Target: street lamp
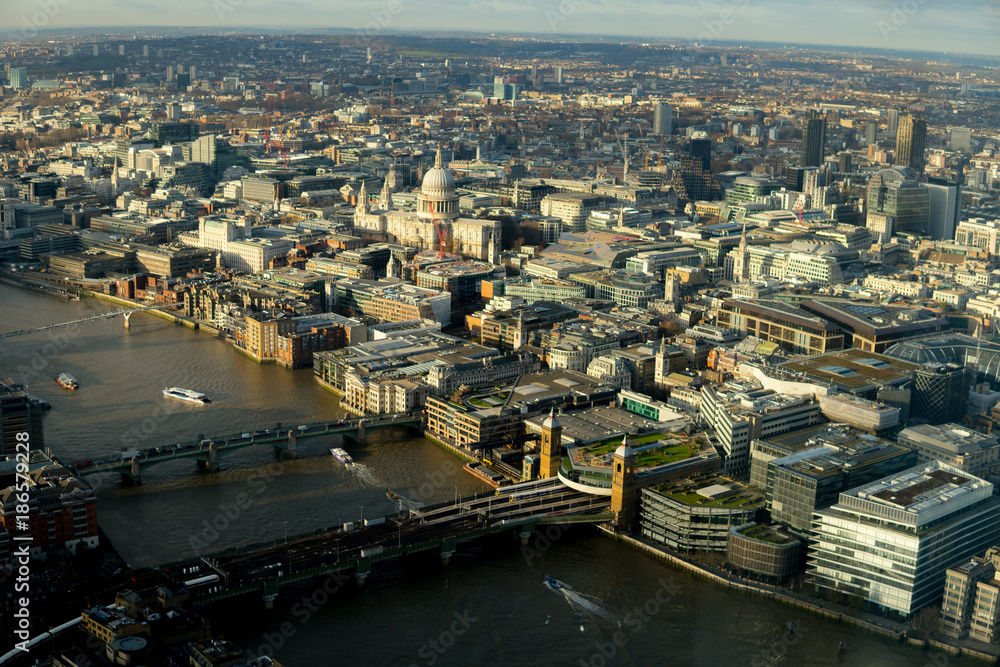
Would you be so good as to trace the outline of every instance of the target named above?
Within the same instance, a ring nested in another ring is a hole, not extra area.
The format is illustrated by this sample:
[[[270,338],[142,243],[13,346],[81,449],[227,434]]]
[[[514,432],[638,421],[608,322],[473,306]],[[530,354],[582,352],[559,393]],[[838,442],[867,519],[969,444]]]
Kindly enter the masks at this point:
[[[363,513],[364,507],[363,505],[360,505],[361,515],[361,520],[360,522],[363,526],[364,524]]]

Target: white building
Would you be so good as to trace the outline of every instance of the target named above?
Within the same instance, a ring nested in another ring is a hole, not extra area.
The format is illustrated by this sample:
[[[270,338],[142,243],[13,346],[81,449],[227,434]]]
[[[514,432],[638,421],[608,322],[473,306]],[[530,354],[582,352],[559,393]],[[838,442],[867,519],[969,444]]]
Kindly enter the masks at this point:
[[[375,210],[369,204],[367,190],[362,183],[354,220],[354,232],[360,236],[374,236],[385,239],[389,242],[415,247],[421,250],[439,250],[443,244],[447,252],[470,257],[495,264],[499,263],[501,233],[500,222],[459,217],[459,202],[452,174],[444,168],[442,154],[439,147],[434,167],[425,173],[417,199],[417,212],[395,210],[393,198],[388,179],[381,192]]]
[[[955,423],[937,425],[923,424],[904,429],[897,437],[898,441],[916,450],[920,462],[938,461],[954,467],[966,473],[982,477],[1000,473],[1000,444],[995,436],[982,434]]]
[[[716,432],[716,437],[723,450],[723,470],[727,475],[748,476],[750,469],[750,443],[755,439],[768,437],[818,424],[823,420],[819,405],[811,395],[806,396],[777,393],[771,390],[766,390],[756,381],[734,380],[724,384],[702,389],[701,413],[704,423]]]
[[[587,367],[586,374],[597,379],[606,384],[613,385],[625,390],[631,389],[632,373],[626,365],[623,359],[616,357],[601,356],[593,359]]]
[[[839,501],[830,508],[815,511],[813,525],[813,542],[808,556],[807,581],[817,588],[860,596],[880,612],[909,616],[941,597],[946,570],[955,563],[985,551],[1000,540],[1000,500],[992,498],[993,484],[935,460],[840,494]]]
[[[281,239],[245,238],[246,228],[230,220],[223,220],[204,217],[200,219],[196,246],[204,248],[209,248],[218,251],[220,260],[225,267],[249,273],[258,273],[270,267],[270,262],[275,258],[286,255],[294,247],[291,242]]]

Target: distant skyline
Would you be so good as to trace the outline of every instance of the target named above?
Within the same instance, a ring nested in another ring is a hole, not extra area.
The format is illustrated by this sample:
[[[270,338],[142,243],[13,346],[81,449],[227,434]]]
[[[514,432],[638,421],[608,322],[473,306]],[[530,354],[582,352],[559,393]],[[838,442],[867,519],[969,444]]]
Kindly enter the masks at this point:
[[[657,37],[704,43],[740,40],[1000,55],[1000,8],[981,0],[686,0],[469,0],[465,3],[436,0],[357,0],[351,3],[316,0],[36,0],[7,8],[0,18],[0,27],[9,39],[31,26],[58,28],[120,26],[202,27],[211,32],[236,27],[307,26],[379,33],[384,30],[435,29],[550,35],[595,34],[630,38]],[[59,7],[52,16],[46,14],[45,6]]]

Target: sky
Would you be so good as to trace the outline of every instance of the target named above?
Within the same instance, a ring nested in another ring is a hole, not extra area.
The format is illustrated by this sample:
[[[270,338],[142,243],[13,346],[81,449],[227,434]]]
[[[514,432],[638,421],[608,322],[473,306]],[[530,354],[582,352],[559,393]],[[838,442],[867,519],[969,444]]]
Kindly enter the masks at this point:
[[[117,26],[202,26],[213,32],[239,26],[301,26],[332,27],[373,33],[411,29],[450,29],[505,33],[537,33],[561,38],[583,33],[634,38],[653,36],[710,44],[717,41],[764,41],[1000,55],[1000,3],[994,0],[458,0],[175,0],[3,0],[10,5],[0,14],[0,27],[9,35],[36,27]]]

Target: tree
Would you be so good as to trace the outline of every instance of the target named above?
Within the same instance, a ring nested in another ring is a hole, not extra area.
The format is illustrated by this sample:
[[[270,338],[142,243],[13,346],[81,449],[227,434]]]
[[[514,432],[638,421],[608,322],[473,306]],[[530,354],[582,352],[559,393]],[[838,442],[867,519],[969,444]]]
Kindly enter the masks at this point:
[[[940,607],[936,605],[925,607],[918,611],[911,624],[911,633],[924,639],[940,630]]]

